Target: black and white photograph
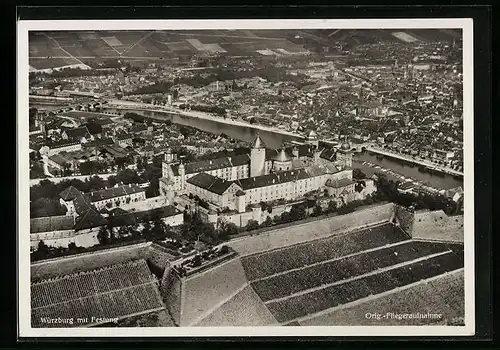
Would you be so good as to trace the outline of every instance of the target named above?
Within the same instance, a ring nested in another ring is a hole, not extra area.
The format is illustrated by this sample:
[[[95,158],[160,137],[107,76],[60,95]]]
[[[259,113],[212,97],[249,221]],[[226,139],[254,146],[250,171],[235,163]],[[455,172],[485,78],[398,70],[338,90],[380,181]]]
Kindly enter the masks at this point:
[[[384,335],[474,335],[474,192],[472,19],[316,20],[228,20],[82,21],[18,21],[18,149],[20,333],[29,336],[167,336],[322,335],[337,336]]]

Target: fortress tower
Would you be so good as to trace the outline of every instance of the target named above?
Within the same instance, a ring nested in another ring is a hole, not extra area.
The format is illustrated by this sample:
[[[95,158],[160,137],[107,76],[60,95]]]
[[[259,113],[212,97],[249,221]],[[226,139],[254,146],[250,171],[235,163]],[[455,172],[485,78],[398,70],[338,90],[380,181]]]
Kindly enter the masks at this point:
[[[250,177],[265,175],[265,164],[266,152],[265,145],[258,133],[257,136],[253,143],[251,150],[250,161]]]
[[[352,156],[351,147],[347,139],[347,137],[345,137],[344,143],[343,143],[338,151],[336,156],[338,164],[345,168],[346,167],[351,167],[352,165]]]

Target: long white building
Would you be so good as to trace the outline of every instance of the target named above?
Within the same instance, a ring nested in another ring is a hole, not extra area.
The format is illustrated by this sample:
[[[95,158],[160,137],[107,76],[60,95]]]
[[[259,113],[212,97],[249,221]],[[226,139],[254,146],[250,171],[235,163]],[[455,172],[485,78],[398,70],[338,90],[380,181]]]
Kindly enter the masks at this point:
[[[293,200],[304,197],[311,192],[326,189],[326,183],[339,185],[339,189],[333,192],[343,195],[354,190],[352,178],[352,156],[349,143],[344,143],[339,149],[327,148],[319,148],[314,133],[310,133],[308,144],[284,148],[277,150],[266,148],[261,138],[257,136],[249,154],[240,155],[184,164],[174,161],[175,157],[168,149],[163,164],[163,176],[160,180],[160,190],[162,194],[170,198],[184,194],[193,194],[218,207],[244,212],[247,205],[281,199],[288,200]]]

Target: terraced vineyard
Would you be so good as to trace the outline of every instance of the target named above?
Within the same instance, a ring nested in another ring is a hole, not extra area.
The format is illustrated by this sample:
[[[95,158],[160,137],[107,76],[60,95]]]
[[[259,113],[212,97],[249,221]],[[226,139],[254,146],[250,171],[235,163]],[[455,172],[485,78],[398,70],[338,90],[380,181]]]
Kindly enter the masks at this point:
[[[279,322],[286,322],[360,299],[388,291],[426,279],[440,275],[463,267],[463,252],[460,247],[452,251],[444,254],[419,261],[371,275],[337,284],[307,293],[275,301],[268,301],[266,305]]]
[[[394,246],[331,261],[323,262],[317,265],[308,266],[301,269],[292,271],[256,281],[252,285],[263,301],[268,301],[273,299],[282,298],[301,291],[314,288],[348,279],[402,263],[409,262],[416,259],[430,255],[443,253],[449,250],[449,246],[442,244],[438,244],[426,242],[409,242]]]
[[[400,228],[389,223],[360,230],[356,232],[341,236],[336,236],[305,243],[285,248],[249,256],[242,258],[242,262],[248,279],[252,281],[268,276],[328,260],[340,258],[346,255],[395,243],[410,239]]]
[[[91,317],[117,318],[162,309],[163,305],[156,282],[148,268],[145,260],[140,260],[127,263],[42,281],[31,285],[32,327],[55,327],[82,326],[97,322]],[[72,325],[64,324],[50,324],[43,318],[78,318],[86,320]]]

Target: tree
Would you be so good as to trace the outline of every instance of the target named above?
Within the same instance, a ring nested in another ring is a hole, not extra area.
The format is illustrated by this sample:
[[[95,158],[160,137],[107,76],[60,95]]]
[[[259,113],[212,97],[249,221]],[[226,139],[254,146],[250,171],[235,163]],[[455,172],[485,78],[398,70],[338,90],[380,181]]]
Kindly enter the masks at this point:
[[[288,223],[294,220],[294,217],[292,217],[291,213],[286,211],[282,213],[280,217],[280,223]]]
[[[43,240],[40,240],[38,244],[38,246],[37,251],[42,254],[45,255],[49,252],[50,249],[49,248],[45,243]]]
[[[304,204],[299,204],[292,206],[290,213],[290,214],[293,220],[300,220],[305,218],[306,216],[306,209]]]
[[[135,184],[140,182],[140,178],[135,170],[129,169],[124,169],[120,171],[119,171],[116,176],[116,180],[124,184],[130,184],[135,183]]]
[[[363,172],[358,168],[354,168],[352,173],[353,179],[366,179],[367,177],[365,173]]]
[[[64,164],[63,174],[61,175],[66,176],[71,176],[73,173],[74,172],[70,169],[71,165],[67,163]]]
[[[251,231],[256,229],[259,228],[259,223],[255,220],[250,220],[247,222],[246,229],[247,231]]]
[[[162,240],[166,238],[166,225],[164,221],[159,217],[156,217],[153,222],[152,232],[152,235],[155,239]]]
[[[118,237],[124,237],[128,235],[129,233],[129,228],[126,226],[121,226],[118,231]]]
[[[30,203],[30,217],[34,218],[37,217],[44,217],[61,215],[65,215],[67,211],[66,207],[60,204],[60,202],[56,199],[42,197],[35,200]]]
[[[87,162],[80,163],[79,168],[81,174],[84,175],[94,174],[97,173],[99,168],[98,167],[97,163],[93,161],[85,161]]]
[[[318,203],[317,203],[314,208],[313,211],[312,216],[320,216],[322,214],[323,210],[320,204]]]
[[[152,232],[152,227],[150,222],[149,221],[145,221],[143,225],[142,236],[149,238]]]
[[[263,227],[269,227],[273,225],[273,221],[271,217],[269,216],[267,216],[266,220],[260,225]]]
[[[235,224],[231,222],[227,222],[227,221],[219,217],[218,221],[219,233],[219,237],[224,240],[228,240],[231,235],[234,235],[238,233],[238,228]]]
[[[106,227],[105,226],[101,226],[98,232],[97,237],[98,240],[100,244],[104,244],[103,245],[108,243],[110,239],[109,233]]]
[[[34,179],[46,177],[43,167],[41,163],[37,161],[34,161],[30,170],[30,179]]]
[[[336,201],[332,200],[330,200],[328,204],[328,211],[329,213],[333,213],[336,212],[337,208],[337,206]]]
[[[110,187],[114,187],[117,183],[117,181],[116,176],[112,175],[108,177],[107,182],[107,186]]]
[[[85,180],[85,183],[87,191],[93,191],[100,190],[106,188],[107,183],[104,179],[96,175]]]

